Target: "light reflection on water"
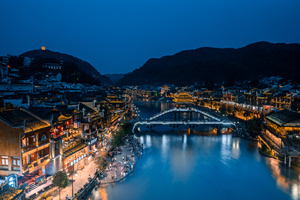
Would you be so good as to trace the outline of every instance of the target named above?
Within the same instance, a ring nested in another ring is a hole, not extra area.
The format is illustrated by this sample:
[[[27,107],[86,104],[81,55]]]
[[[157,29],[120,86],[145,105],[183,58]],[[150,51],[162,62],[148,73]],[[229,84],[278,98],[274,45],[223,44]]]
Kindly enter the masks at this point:
[[[148,134],[146,137],[146,147],[151,147],[151,138]]]
[[[124,180],[125,181],[112,186],[110,185],[93,192],[91,199],[106,199],[110,200],[125,199],[130,199],[134,200],[143,199],[166,199],[152,194],[148,194],[148,191],[155,191],[164,186],[166,192],[170,195],[172,199],[178,199],[182,195],[188,193],[195,195],[194,190],[202,193],[204,199],[280,199],[300,199],[300,192],[299,171],[296,169],[291,169],[284,166],[277,160],[263,157],[251,148],[253,147],[248,147],[248,141],[233,138],[229,135],[225,135],[220,137],[211,137],[176,135],[171,135],[143,135],[139,137],[139,140],[144,142],[145,149],[142,157],[138,160],[136,169],[133,175]],[[215,188],[219,188],[220,195],[213,193],[213,189],[206,186],[208,184]],[[168,193],[173,190],[175,189],[179,196]],[[179,191],[177,189],[180,185],[184,188]],[[258,155],[261,159],[256,159]],[[249,189],[254,191],[249,193]],[[135,190],[139,187],[139,191]],[[247,193],[247,197],[243,196]]]
[[[187,136],[188,135],[184,134],[183,139],[183,146],[182,144],[183,153],[186,149],[187,143]]]
[[[239,159],[241,153],[239,143],[240,145],[240,140],[233,140],[232,143],[232,157],[236,159]]]
[[[220,150],[221,156],[221,162],[226,165],[228,165],[230,162],[232,157],[231,150],[231,136],[229,135],[225,135],[222,137],[221,148],[221,152]]]
[[[109,185],[103,188],[93,191],[90,197],[92,199],[106,199],[110,200],[127,199],[136,200],[143,199],[147,200],[160,199],[224,199],[237,200],[241,199],[245,200],[262,199],[277,199],[282,200],[286,199],[295,200],[300,199],[300,170],[295,168],[288,168],[279,161],[271,158],[267,158],[261,155],[257,150],[257,143],[234,138],[230,135],[216,136],[195,136],[179,135],[175,132],[172,134],[146,134],[139,136],[139,141],[143,143],[145,148],[143,155],[137,162],[137,166],[132,176],[128,177],[122,182],[115,185]],[[152,111],[152,107],[156,108],[150,101],[140,107],[141,112],[141,116],[151,116],[159,110]],[[163,109],[167,108],[167,105],[160,105],[159,108]]]
[[[278,160],[273,159],[271,158],[267,158],[266,161],[267,166],[269,167],[272,173],[272,175],[276,181],[277,185],[280,189],[288,194],[290,194],[291,198],[294,200],[300,199],[300,169],[295,167],[291,169],[286,166],[285,166]]]

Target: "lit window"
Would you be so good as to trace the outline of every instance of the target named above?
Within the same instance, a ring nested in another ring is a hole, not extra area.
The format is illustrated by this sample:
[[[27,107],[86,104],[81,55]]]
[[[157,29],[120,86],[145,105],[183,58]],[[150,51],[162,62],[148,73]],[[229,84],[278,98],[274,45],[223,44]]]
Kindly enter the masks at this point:
[[[3,166],[7,166],[8,164],[8,159],[6,159],[2,158],[2,162],[1,162]]]
[[[12,162],[13,162],[13,166],[20,166],[20,160],[16,159],[13,159]]]

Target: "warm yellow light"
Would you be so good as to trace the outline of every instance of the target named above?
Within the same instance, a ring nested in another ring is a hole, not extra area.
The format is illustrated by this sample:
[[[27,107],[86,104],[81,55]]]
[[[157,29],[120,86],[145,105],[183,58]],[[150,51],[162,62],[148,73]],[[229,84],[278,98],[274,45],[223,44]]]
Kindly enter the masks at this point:
[[[45,46],[42,46],[41,49],[42,50],[44,51],[46,49]]]

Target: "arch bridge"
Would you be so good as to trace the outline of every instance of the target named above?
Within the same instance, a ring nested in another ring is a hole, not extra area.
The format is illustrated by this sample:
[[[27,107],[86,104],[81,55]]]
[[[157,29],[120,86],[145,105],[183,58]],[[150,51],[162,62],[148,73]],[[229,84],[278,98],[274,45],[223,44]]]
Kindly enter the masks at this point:
[[[236,126],[230,122],[225,120],[221,120],[220,118],[213,115],[209,112],[194,108],[174,108],[172,109],[166,110],[153,116],[153,117],[146,119],[142,119],[139,121],[135,122],[132,131],[134,134],[137,129],[139,129],[142,127],[148,128],[150,130],[155,127],[160,126],[168,126],[173,129],[177,129],[183,127],[189,129],[193,129],[199,127],[207,126],[217,128],[219,135],[221,128],[226,127],[231,127]]]

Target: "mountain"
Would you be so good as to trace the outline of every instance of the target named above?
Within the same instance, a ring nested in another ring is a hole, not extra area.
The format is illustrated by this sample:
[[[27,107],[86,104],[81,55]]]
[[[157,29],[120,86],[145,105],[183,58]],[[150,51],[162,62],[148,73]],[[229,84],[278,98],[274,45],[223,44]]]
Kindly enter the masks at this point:
[[[278,75],[290,79],[299,78],[300,74],[300,44],[285,44],[279,43],[275,44],[266,42],[257,42],[238,49],[230,48],[213,48],[207,47],[183,51],[171,56],[166,56],[158,59],[156,58],[149,59],[143,66],[124,76],[118,83],[120,85],[133,85],[156,84],[193,85],[195,82],[202,83],[225,83],[230,82],[257,79],[266,76]]]
[[[108,77],[111,81],[115,83],[119,81],[120,79],[124,77],[124,74],[105,74],[104,76]]]
[[[31,50],[20,55],[20,56],[25,57],[35,58],[52,59],[59,61],[61,59],[65,60],[64,61],[64,62],[76,64],[80,71],[85,73],[89,75],[92,79],[99,80],[100,80],[101,84],[104,85],[111,85],[112,81],[107,77],[102,75],[89,63],[73,56],[67,54],[56,52],[55,52],[48,50]]]

